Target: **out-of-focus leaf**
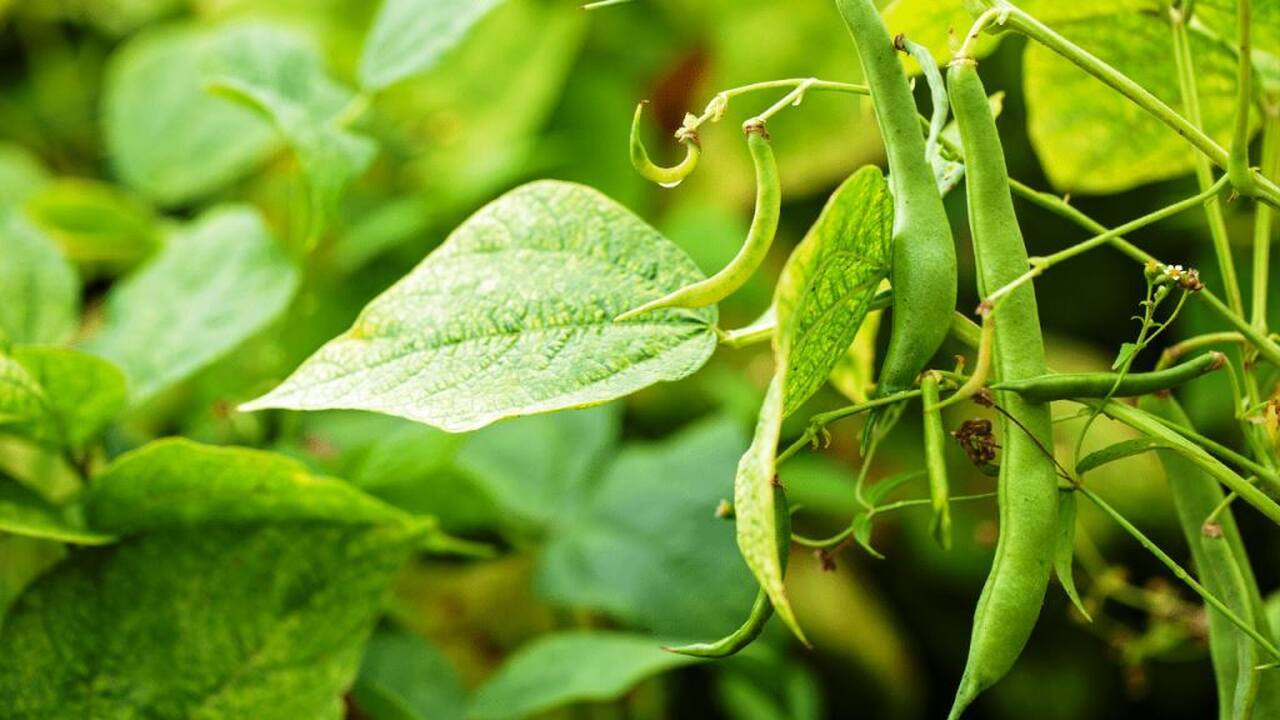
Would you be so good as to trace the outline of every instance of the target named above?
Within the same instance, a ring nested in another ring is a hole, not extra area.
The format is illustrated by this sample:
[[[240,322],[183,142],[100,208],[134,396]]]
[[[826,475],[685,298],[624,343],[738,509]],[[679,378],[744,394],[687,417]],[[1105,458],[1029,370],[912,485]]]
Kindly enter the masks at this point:
[[[721,665],[717,678],[716,692],[720,705],[731,720],[818,720],[823,717],[823,699],[818,681],[809,669],[777,652],[756,650],[748,653],[744,653]]]
[[[14,717],[123,717],[134,715],[295,720],[299,718],[342,718],[341,695],[354,678],[363,644],[391,575],[405,559],[409,546],[404,529],[313,522],[277,525],[211,526],[149,533],[107,549],[87,549],[77,553],[28,587],[11,609],[0,634],[0,692]],[[66,658],[93,659],[89,662],[68,662]]]
[[[59,509],[51,505],[38,495],[11,479],[0,476],[0,532],[31,538],[58,541],[81,545],[100,545],[112,542],[114,537],[90,531],[72,521]]]
[[[1183,174],[1191,170],[1195,152],[1170,128],[1053,52],[1032,42],[1025,54],[1024,80],[1030,137],[1051,182],[1060,189],[1081,192],[1110,193]],[[1082,16],[1055,26],[1060,32],[1121,71],[1174,108],[1183,107],[1173,57],[1172,34],[1166,20],[1126,8]],[[1234,115],[1236,62],[1229,48],[1197,34],[1191,34],[1191,52],[1194,57],[1204,130],[1212,137],[1228,143]]]
[[[228,524],[324,522],[331,525],[424,527],[418,519],[364,494],[343,481],[310,474],[300,462],[272,453],[249,449],[206,446],[183,439],[165,439],[123,455],[94,480],[85,508],[91,527],[123,535]]]
[[[32,194],[50,180],[48,174],[38,159],[27,150],[16,144],[0,142],[0,212],[20,205]]]
[[[110,363],[92,355],[65,348],[38,346],[18,346],[13,349],[11,357],[3,359],[4,363],[18,363],[33,384],[32,401],[38,401],[38,411],[25,422],[3,429],[55,447],[78,451],[90,440],[97,436],[123,408],[126,395],[125,379],[120,370]],[[12,375],[0,370],[0,375],[12,379]],[[6,395],[0,390],[0,399]]]
[[[0,354],[0,424],[6,425],[23,424],[41,420],[45,415],[48,402],[40,385],[30,374],[24,366],[11,357]]]
[[[587,187],[543,180],[511,191],[473,215],[407,276],[368,305],[350,330],[329,342],[272,392],[245,405],[244,409],[363,409],[401,416],[455,432],[476,429],[501,418],[603,403],[660,381],[681,379],[700,368],[715,349],[715,309],[658,311],[624,324],[612,322],[623,311],[702,278],[686,255],[629,211]]]
[[[619,696],[647,677],[697,662],[696,658],[663,651],[658,641],[650,637],[595,631],[576,631],[545,635],[517,651],[475,695],[468,717],[472,720],[505,720],[525,717],[573,703],[610,700]]]
[[[77,326],[80,302],[79,280],[73,267],[64,259],[50,240],[16,211],[0,212],[0,297],[0,337],[21,343],[56,343],[65,340]]]
[[[535,588],[554,603],[600,609],[628,623],[668,637],[693,638],[716,635],[734,628],[751,605],[755,590],[747,571],[735,554],[732,524],[714,516],[717,503],[730,495],[734,462],[747,440],[735,423],[724,419],[691,428],[658,445],[633,445],[623,450],[579,513],[568,516],[548,542],[540,557]]]
[[[57,541],[37,539],[10,534],[0,534],[0,627],[10,605],[32,581],[63,558],[66,553],[64,545]]]
[[[196,222],[172,236],[159,254],[109,292],[103,329],[87,343],[87,349],[120,365],[130,382],[130,403],[135,406],[213,362],[270,323],[286,308],[298,283],[298,273],[255,210],[242,206],[226,206],[206,212]]]
[[[378,90],[414,74],[428,70],[447,52],[462,40],[473,25],[502,0],[382,0],[381,8],[376,16],[360,60],[360,82],[367,90]]]
[[[229,100],[207,93],[206,82],[217,71],[219,54],[228,43],[235,43],[242,33],[254,34],[262,30],[251,26],[225,26],[219,27],[171,26],[149,30],[133,37],[115,53],[108,66],[103,95],[106,145],[113,167],[125,183],[163,205],[181,204],[206,195],[242,177],[275,150],[279,142],[271,126],[253,112]]]
[[[378,109],[402,134],[387,144],[407,156],[412,180],[440,212],[463,212],[491,198],[494,193],[520,180],[544,142],[537,134],[559,102],[573,63],[582,44],[589,17],[574,4],[538,0],[506,0],[475,25],[465,42],[441,59],[432,71],[401,83],[379,94]],[[495,58],[519,58],[519,62],[495,62]]]
[[[182,9],[185,4],[184,0],[58,0],[51,2],[19,2],[17,10],[24,18],[34,18],[46,22],[68,22],[86,24],[111,35],[123,35],[163,16]],[[4,4],[0,2],[0,14]]]
[[[473,474],[458,466],[457,451],[471,438],[450,434],[428,426],[387,418],[377,419],[390,421],[391,428],[371,442],[349,472],[351,482],[365,491],[395,506],[411,512],[436,516],[446,530],[458,531],[496,526],[499,519],[498,509]]]
[[[104,263],[114,267],[127,267],[143,259],[156,248],[159,232],[154,214],[149,208],[119,189],[101,182],[79,179],[59,179],[45,186],[30,197],[26,204],[26,211],[34,223],[59,245],[66,257],[80,263]]]
[[[440,651],[420,637],[399,631],[382,630],[375,632],[367,646],[352,696],[362,715],[372,720],[464,720],[467,706],[466,691],[456,671]]]
[[[779,280],[773,301],[779,323],[774,338],[776,359],[785,380],[783,415],[789,415],[817,391],[849,348],[866,315],[870,300],[889,272],[892,238],[893,204],[886,181],[879,168],[868,166],[849,177],[833,194],[809,232],[793,252]]]
[[[456,463],[506,513],[545,528],[557,524],[585,504],[598,483],[600,466],[620,436],[620,406],[612,405],[519,419],[485,428],[471,435],[458,451]]]
[[[245,104],[269,119],[297,154],[309,187],[309,236],[314,237],[333,213],[345,187],[368,167],[377,149],[371,140],[343,129],[340,114],[353,102],[354,94],[336,83],[326,74],[322,58],[303,42],[271,28],[250,26],[226,40],[219,56],[218,73],[208,80],[211,89]]]

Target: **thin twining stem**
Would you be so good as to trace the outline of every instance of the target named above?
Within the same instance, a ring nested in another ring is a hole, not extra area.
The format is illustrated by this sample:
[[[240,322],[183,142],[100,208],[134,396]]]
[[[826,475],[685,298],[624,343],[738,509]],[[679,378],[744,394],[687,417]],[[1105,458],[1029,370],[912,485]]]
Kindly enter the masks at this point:
[[[1048,269],[1064,261],[1075,257],[1123,235],[1172,216],[1201,204],[1218,193],[1229,181],[1224,175],[1208,189],[1186,199],[1147,214],[1141,217],[1048,256],[1031,259],[1032,268],[1018,278],[993,292],[984,299],[984,304],[993,304],[1007,294],[1044,273]]]
[[[825,538],[812,538],[796,533],[792,533],[791,540],[801,546],[817,549],[827,549],[840,545],[852,535],[856,526],[852,523],[833,535]],[[871,517],[899,510],[929,505],[933,502],[930,498],[919,498],[915,499],[906,499],[872,507],[864,512]],[[968,502],[985,500],[997,497],[998,493],[993,491],[981,493],[953,496],[949,498],[949,502]],[[861,513],[854,518],[860,517]]]
[[[1081,493],[1132,536],[1146,549],[1166,566],[1169,570],[1202,598],[1205,602],[1216,610],[1276,659],[1280,659],[1280,651],[1273,642],[1240,617],[1224,603],[1205,588],[1156,544],[1110,505],[1087,488],[1080,487],[1076,490]]]
[[[1167,347],[1162,353],[1155,367],[1157,371],[1166,369],[1190,352],[1214,345],[1223,344],[1238,344],[1245,343],[1246,339],[1242,334],[1232,331],[1222,331],[1194,336]]]
[[[781,464],[800,450],[816,441],[828,424],[880,407],[893,404],[921,396],[921,390],[917,388],[898,392],[855,405],[848,406],[812,416],[804,433],[781,453],[779,453],[776,460],[777,464]]]
[[[1221,202],[1216,196],[1205,203],[1205,211],[1216,260],[1221,272],[1225,296],[1231,309],[1239,315],[1244,316],[1244,306]],[[1173,11],[1172,42],[1182,100],[1188,121],[1196,127],[1203,127],[1198,87],[1186,24],[1181,13]],[[1200,153],[1193,153],[1193,166],[1200,190],[1205,190],[1213,184],[1213,171],[1209,160]],[[1235,177],[1227,174],[1234,181]]]
[[[792,89],[784,101],[779,103],[780,107],[766,112],[770,115],[788,104],[796,103],[807,91],[833,92],[860,95],[869,95],[869,89],[864,85],[810,78],[790,78],[757,82],[721,91],[716,94],[707,105],[702,114],[686,121],[678,133],[696,132],[703,124],[720,120],[727,110],[729,103],[734,97],[757,92],[786,88]]]

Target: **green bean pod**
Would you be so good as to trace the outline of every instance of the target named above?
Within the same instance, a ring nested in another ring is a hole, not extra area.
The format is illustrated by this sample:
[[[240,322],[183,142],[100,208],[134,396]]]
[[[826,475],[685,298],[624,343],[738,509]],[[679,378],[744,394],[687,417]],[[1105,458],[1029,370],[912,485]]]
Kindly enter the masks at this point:
[[[1004,381],[992,385],[992,389],[1016,392],[1027,400],[1038,402],[1076,398],[1133,397],[1171,389],[1224,366],[1226,357],[1221,352],[1208,352],[1186,362],[1160,371],[1121,375],[1114,373],[1057,373],[1017,380]]]
[[[1031,402],[1013,392],[999,391],[996,401],[1021,427],[1002,417],[1003,450],[998,477],[999,536],[992,567],[976,608],[968,660],[949,718],[958,718],[977,695],[1003,677],[1018,658],[1035,625],[1046,592],[1053,562],[1056,537],[1058,486],[1055,465],[1044,449],[1053,449],[1052,422],[1048,404]],[[1028,266],[1028,258],[1012,203],[1002,147],[985,91],[972,59],[958,57],[949,68],[948,79],[953,114],[958,125],[967,164],[968,210],[977,268],[979,295],[984,296],[1021,275]],[[1047,373],[1033,285],[1027,284],[1011,292],[995,311],[999,321],[995,327],[993,369],[999,381],[1017,381]]]
[[[664,648],[670,652],[697,657],[714,658],[728,657],[744,649],[758,637],[773,614],[773,607],[762,587],[758,592],[748,617],[741,626],[721,639],[711,642]],[[774,512],[777,525],[777,550],[782,568],[786,569],[790,546],[791,526],[790,513],[782,486],[774,485]]]
[[[931,165],[927,159],[916,106],[901,61],[873,0],[837,0],[836,5],[851,35],[861,61],[885,148],[894,203],[893,249],[890,279],[894,295],[891,336],[877,383],[878,397],[909,389],[948,334],[956,299],[956,258],[951,229]]]
[[[1270,628],[1257,582],[1231,508],[1224,508],[1216,515],[1216,537],[1205,536],[1205,520],[1226,498],[1220,483],[1189,460],[1172,450],[1156,450],[1164,469],[1177,516],[1200,581],[1209,592],[1222,600],[1243,618],[1250,621],[1264,634],[1270,636]],[[1242,658],[1246,664],[1257,645],[1218,612],[1209,611],[1207,615],[1209,630],[1209,647],[1217,687],[1220,720],[1233,720],[1236,716],[1237,697],[1244,701],[1256,691],[1256,717],[1271,717],[1280,711],[1280,679],[1272,671],[1261,674],[1255,688],[1248,687],[1254,682],[1249,669],[1242,670]],[[1139,400],[1139,408],[1169,422],[1190,428],[1190,421],[1174,397],[1151,395]]]
[[[630,132],[629,148],[632,165],[641,176],[666,188],[672,188],[680,184],[696,167],[700,154],[700,147],[696,134],[684,139],[682,143],[685,147],[686,155],[677,165],[670,167],[662,167],[652,162],[640,138],[640,123],[645,102],[641,102],[636,107]]]
[[[926,373],[920,382],[923,413],[925,459],[933,516],[931,523],[931,533],[940,546],[947,550],[951,549],[951,519],[949,503],[949,486],[944,452],[947,440],[939,405],[939,379],[932,373]]]
[[[743,286],[763,263],[775,236],[780,215],[781,193],[778,171],[768,134],[763,123],[750,123],[744,127],[748,146],[755,168],[756,189],[755,210],[745,243],[731,261],[713,276],[687,286],[628,311],[617,317],[615,321],[624,321],[657,309],[670,307],[697,308],[717,303]]]

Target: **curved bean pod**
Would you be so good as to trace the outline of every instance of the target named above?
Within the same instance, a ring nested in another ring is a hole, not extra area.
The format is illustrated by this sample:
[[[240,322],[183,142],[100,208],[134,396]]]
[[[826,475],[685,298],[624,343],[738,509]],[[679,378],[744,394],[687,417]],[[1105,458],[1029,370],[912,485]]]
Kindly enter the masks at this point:
[[[912,387],[918,374],[937,351],[948,332],[956,300],[956,259],[951,230],[932,168],[927,160],[917,109],[895,47],[873,0],[836,0],[836,5],[851,35],[862,64],[885,147],[895,208],[893,235],[893,262],[890,279],[895,297],[890,340],[877,384],[877,396],[884,396]]]
[[[672,307],[696,308],[714,304],[727,297],[744,285],[764,261],[775,235],[780,215],[781,193],[777,167],[768,134],[763,123],[752,123],[744,126],[748,146],[754,164],[757,188],[754,214],[745,243],[734,258],[722,269],[713,276],[687,286],[621,314],[614,320],[624,321],[656,309]]]
[[[773,614],[773,608],[763,587],[758,592],[748,617],[742,625],[724,638],[711,642],[664,648],[670,652],[698,657],[721,658],[733,655],[745,648],[758,637]],[[791,530],[790,513],[784,491],[781,487],[774,485],[774,512],[778,530],[776,538],[778,555],[783,569],[785,571],[789,554]]]
[[[1124,376],[1114,373],[1060,373],[1000,382],[992,385],[992,389],[1016,392],[1027,400],[1041,402],[1074,398],[1130,397],[1144,395],[1173,388],[1224,366],[1226,359],[1221,352],[1208,352],[1184,363],[1159,371],[1143,373],[1131,373]]]
[[[1031,402],[1012,392],[999,391],[998,402],[1025,430],[1002,418],[1004,441],[998,481],[999,523],[1000,533],[992,568],[977,605],[967,663],[949,718],[958,718],[977,695],[1004,676],[1020,654],[1035,625],[1046,591],[1053,562],[1059,485],[1054,464],[1041,448],[1053,448],[1052,423],[1048,404]],[[1002,146],[974,60],[960,57],[949,67],[948,78],[953,113],[959,128],[966,159],[969,210],[980,296],[1022,275],[1029,262],[1012,203]],[[1025,285],[1014,290],[998,307],[993,366],[999,380],[1015,381],[1047,373],[1033,287]]]
[[[671,167],[662,167],[652,162],[647,153],[640,138],[640,122],[646,102],[641,102],[636,107],[630,132],[630,158],[633,166],[641,176],[664,187],[671,188],[675,187],[695,169],[700,155],[700,146],[696,135],[691,135],[681,141],[687,153],[680,163]]]

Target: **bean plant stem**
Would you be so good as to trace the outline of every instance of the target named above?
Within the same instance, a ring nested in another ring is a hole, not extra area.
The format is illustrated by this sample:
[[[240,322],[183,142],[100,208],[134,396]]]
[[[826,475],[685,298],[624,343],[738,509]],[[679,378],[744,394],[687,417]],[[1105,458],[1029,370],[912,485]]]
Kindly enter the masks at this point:
[[[812,416],[804,433],[781,453],[778,454],[776,461],[779,465],[818,438],[820,432],[830,423],[884,406],[892,405],[899,402],[920,396],[922,391],[918,388],[898,392],[855,405],[848,406]]]
[[[1205,201],[1205,210],[1216,259],[1221,272],[1226,297],[1233,312],[1243,316],[1243,302],[1234,261],[1231,254],[1230,241],[1220,200],[1215,196]],[[1188,33],[1184,15],[1176,10],[1171,10],[1173,46],[1181,94],[1188,122],[1198,128],[1203,125],[1194,62],[1191,54]],[[1207,157],[1195,152],[1193,160],[1196,179],[1201,191],[1207,190],[1213,183],[1213,171]]]
[[[1251,26],[1251,0],[1236,0],[1236,7],[1238,38],[1237,89],[1237,97],[1234,126],[1227,170],[1234,184],[1241,188],[1242,194],[1251,195],[1252,176],[1249,166],[1249,122],[1252,103],[1253,84],[1252,79]]]
[[[1078,490],[1150,552],[1205,601],[1275,658],[1280,659],[1280,651],[1274,644],[1241,618],[1219,599],[1209,592],[1184,569],[1148,537],[1103,499],[1087,488],[1079,486]]]
[[[1258,204],[1255,211],[1255,222],[1253,244],[1253,270],[1251,324],[1260,333],[1267,333],[1267,314],[1271,239],[1274,211],[1268,204]],[[1261,165],[1262,172],[1270,177],[1280,176],[1280,105],[1269,105],[1265,111],[1264,117]]]
[[[1082,242],[1047,256],[1030,260],[1033,267],[1021,276],[991,293],[983,301],[992,304],[1004,296],[1042,274],[1051,267],[1091,250],[1120,236],[1167,218],[1203,203],[1217,194],[1229,182],[1224,175],[1209,188],[1181,201],[1157,210]]]
[[[719,120],[727,109],[730,100],[735,97],[756,92],[785,88],[790,88],[794,91],[802,87],[806,91],[817,91],[861,95],[869,95],[869,90],[865,85],[823,80],[810,77],[781,79],[758,82],[723,90],[716,94],[708,104],[701,115],[686,123],[682,130],[695,131],[705,123]]]
[[[1156,371],[1164,370],[1171,366],[1180,358],[1190,352],[1212,345],[1227,343],[1241,343],[1246,340],[1240,333],[1228,331],[1208,333],[1189,338],[1170,346],[1164,350],[1155,367]]]

